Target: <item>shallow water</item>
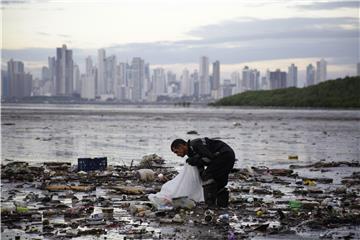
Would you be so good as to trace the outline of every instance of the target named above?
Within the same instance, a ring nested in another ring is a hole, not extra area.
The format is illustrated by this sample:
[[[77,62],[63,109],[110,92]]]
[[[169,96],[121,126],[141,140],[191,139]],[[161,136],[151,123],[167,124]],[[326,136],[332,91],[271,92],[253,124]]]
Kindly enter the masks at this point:
[[[76,164],[78,157],[94,157],[107,156],[109,164],[130,164],[132,160],[140,160],[143,155],[155,153],[163,157],[172,165],[177,165],[185,161],[172,153],[169,146],[175,138],[192,139],[198,137],[217,137],[228,143],[235,151],[239,167],[258,165],[274,166],[313,162],[323,159],[330,161],[343,161],[360,160],[359,144],[360,140],[360,111],[352,110],[288,109],[223,108],[195,107],[185,108],[170,106],[135,106],[113,105],[60,105],[38,104],[7,104],[1,106],[1,161],[8,159],[33,162],[56,161],[68,161]],[[288,155],[298,155],[300,160],[288,160]],[[199,135],[190,135],[186,133],[191,130],[197,131]]]

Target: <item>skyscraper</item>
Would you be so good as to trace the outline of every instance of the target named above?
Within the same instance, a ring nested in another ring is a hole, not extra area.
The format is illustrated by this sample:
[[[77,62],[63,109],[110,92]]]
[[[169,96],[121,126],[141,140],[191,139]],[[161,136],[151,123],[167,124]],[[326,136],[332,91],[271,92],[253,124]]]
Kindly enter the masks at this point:
[[[195,69],[193,73],[190,75],[190,79],[193,84],[193,88],[191,92],[195,97],[199,97],[199,74],[197,70]]]
[[[73,74],[73,80],[74,86],[73,84],[74,92],[75,93],[80,94],[81,92],[81,87],[80,74],[80,70],[78,65],[74,65]]]
[[[95,91],[97,80],[97,70],[95,66],[93,66],[93,62],[91,57],[89,56],[88,56],[85,61],[85,74],[81,76],[81,97],[85,99],[95,99],[96,93],[96,89]]]
[[[243,91],[250,90],[256,90],[260,89],[260,72],[256,69],[251,69],[247,66],[245,66],[242,72],[242,89]]]
[[[191,94],[190,81],[190,77],[188,69],[185,68],[182,73],[181,80],[181,92],[182,96],[190,96]]]
[[[211,90],[218,90],[220,86],[220,63],[219,61],[215,61],[213,64],[213,70],[212,68],[213,75],[212,73],[213,78],[212,78],[213,80],[211,86]]]
[[[10,93],[10,84],[8,72],[4,70],[1,70],[1,95],[2,99],[4,97],[9,97]]]
[[[199,71],[199,95],[202,96],[209,95],[210,93],[209,73],[209,61],[208,57],[204,56],[200,58]]]
[[[288,73],[280,71],[280,69],[275,70],[277,71],[271,72],[270,73],[270,89],[275,89],[286,88],[286,84],[287,74]]]
[[[7,63],[8,67],[8,71],[7,74],[9,91],[8,92],[8,96],[11,97],[15,97],[19,98],[26,97],[31,95],[32,85],[32,75],[30,74],[26,74],[24,70],[24,63],[20,61],[13,61],[12,59]]]
[[[309,64],[306,69],[306,86],[310,86],[315,84],[315,69],[313,65],[311,64]]]
[[[52,96],[56,95],[56,73],[57,75],[56,68],[56,58],[54,57],[48,57],[48,65],[50,77],[50,92]]]
[[[240,73],[236,71],[237,72],[232,72],[231,75],[231,83],[234,84],[235,84],[235,88],[234,93],[241,93],[243,90],[242,84],[240,76]]]
[[[114,94],[114,87],[116,75],[116,70],[117,62],[116,57],[117,56],[113,55],[108,57],[105,59],[105,90],[106,94]]]
[[[155,70],[154,68],[153,79],[153,91],[155,95],[156,96],[160,96],[165,94],[166,92],[166,79],[165,70],[162,68],[156,68]]]
[[[68,50],[65,44],[61,48],[57,48],[56,53],[57,51],[56,62],[56,94],[58,95],[67,96],[71,96],[73,92],[73,67],[72,50]]]
[[[101,94],[106,94],[105,77],[105,70],[106,72],[105,65],[106,53],[104,49],[99,49],[98,52],[97,72],[96,94],[98,96],[103,95]]]
[[[129,67],[127,63],[119,63],[117,67],[116,77],[115,90],[115,94],[116,98],[122,101],[129,99],[128,86],[127,79],[128,73],[127,75],[128,69]]]
[[[245,66],[242,71],[242,90],[245,91],[246,91],[250,89],[250,83],[251,79],[250,74],[251,74],[250,69],[248,66]]]
[[[316,63],[316,73],[315,84],[317,84],[319,83],[327,80],[327,62],[323,59],[322,59]]]
[[[296,66],[293,64],[292,63],[290,67],[289,65],[287,77],[287,87],[297,87],[298,77],[298,70],[297,66]]]
[[[131,100],[137,102],[142,101],[142,90],[144,81],[145,73],[145,67],[144,60],[138,57],[136,57],[132,59],[131,70],[130,84],[131,92]]]

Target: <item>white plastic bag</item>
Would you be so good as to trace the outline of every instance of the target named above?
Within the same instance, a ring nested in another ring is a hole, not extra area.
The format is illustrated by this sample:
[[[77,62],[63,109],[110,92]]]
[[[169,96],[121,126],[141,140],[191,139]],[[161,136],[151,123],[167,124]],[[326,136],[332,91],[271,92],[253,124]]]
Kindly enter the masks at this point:
[[[162,186],[161,191],[155,194],[149,194],[148,198],[158,209],[162,209],[162,203],[167,202],[167,207],[169,207],[169,200],[174,198],[183,197],[187,197],[195,201],[195,202],[199,202],[204,201],[202,182],[197,167],[190,166],[186,163],[177,176],[171,180],[167,182]]]

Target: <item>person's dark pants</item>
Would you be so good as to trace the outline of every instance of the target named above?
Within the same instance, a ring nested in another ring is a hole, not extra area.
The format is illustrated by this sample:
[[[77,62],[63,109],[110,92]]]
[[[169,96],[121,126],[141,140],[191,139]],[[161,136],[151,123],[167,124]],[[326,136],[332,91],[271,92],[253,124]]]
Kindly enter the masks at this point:
[[[203,182],[204,193],[205,203],[209,205],[216,205],[220,207],[227,207],[229,197],[229,193],[225,187],[228,182],[228,177],[234,165],[235,161],[235,155],[233,151],[229,151],[222,154],[212,161],[210,165],[205,169],[202,176]]]

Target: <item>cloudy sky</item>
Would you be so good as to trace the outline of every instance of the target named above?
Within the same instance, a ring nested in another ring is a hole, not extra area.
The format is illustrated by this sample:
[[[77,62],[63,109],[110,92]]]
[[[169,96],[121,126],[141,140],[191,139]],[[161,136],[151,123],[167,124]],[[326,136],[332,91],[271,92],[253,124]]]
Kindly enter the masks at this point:
[[[107,55],[115,54],[119,61],[130,61],[132,57],[140,56],[153,66],[161,66],[179,73],[185,67],[192,70],[197,68],[199,57],[205,55],[209,57],[211,62],[217,60],[221,61],[223,77],[227,77],[233,71],[240,71],[245,65],[265,71],[280,68],[285,71],[291,63],[297,64],[302,73],[308,63],[314,63],[324,57],[328,62],[329,75],[335,77],[355,74],[355,66],[359,59],[359,7],[360,1],[303,1],[280,0],[276,1],[244,0],[94,0],[2,0],[2,66],[9,58],[24,61],[29,70],[34,71],[47,63],[47,56],[55,56],[55,48],[65,44],[74,51],[74,61],[83,67],[86,56],[91,55],[95,61],[97,48],[106,48]]]

